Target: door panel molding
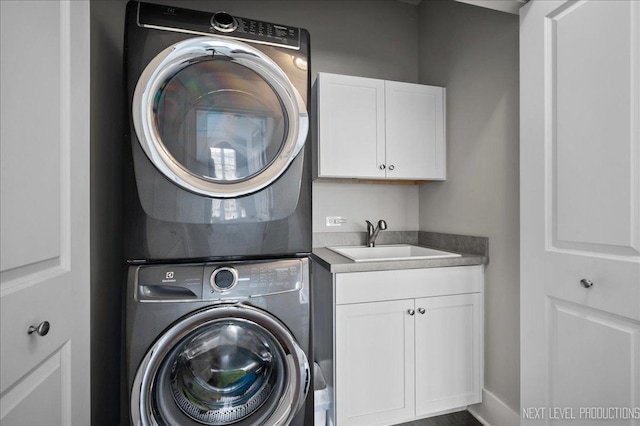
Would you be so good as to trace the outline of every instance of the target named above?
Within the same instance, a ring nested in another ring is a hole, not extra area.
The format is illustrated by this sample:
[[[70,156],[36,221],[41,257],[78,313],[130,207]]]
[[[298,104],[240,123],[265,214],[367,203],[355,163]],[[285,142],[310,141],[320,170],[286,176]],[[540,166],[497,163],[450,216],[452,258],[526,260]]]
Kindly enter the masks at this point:
[[[545,157],[546,249],[550,251],[636,262],[640,262],[640,144],[639,131],[640,75],[638,63],[640,8],[636,2],[623,2],[609,3],[581,1],[564,3],[544,17]],[[608,38],[606,42],[590,31],[586,24],[606,13],[611,22],[623,21],[628,16],[628,28],[613,33],[618,33],[617,39]],[[602,162],[606,165],[623,164],[627,161],[631,167],[600,167]],[[629,143],[610,144],[611,137],[615,140],[628,139]],[[617,114],[618,111],[630,110],[630,115]],[[608,80],[608,84],[593,84]]]
[[[14,423],[11,419],[18,420],[22,423],[31,422],[35,425],[58,424],[64,425],[71,424],[71,354],[70,341],[66,341],[65,344],[3,393],[1,398],[0,419],[10,424]],[[24,418],[35,413],[31,410],[32,404],[39,404],[50,405],[50,409],[37,414],[43,422],[37,423],[38,418]],[[45,393],[45,400],[37,401],[32,400],[39,390]],[[56,397],[60,397],[56,403]]]
[[[0,273],[0,297],[68,272],[70,267],[71,225],[71,63],[71,3],[67,1],[47,4],[46,7],[56,8],[58,21],[53,23],[58,29],[58,37],[52,40],[49,46],[39,46],[40,51],[49,49],[59,56],[59,75],[48,82],[56,89],[56,114],[46,114],[50,121],[26,127],[20,120],[2,124],[11,126],[2,139],[23,141],[26,129],[26,137],[45,138],[48,145],[57,147],[51,157],[41,152],[43,162],[58,166],[39,171],[47,181],[56,182],[54,190],[39,196],[51,198],[48,204],[54,207],[45,210],[42,202],[23,186],[25,180],[30,180],[21,167],[10,167],[3,174],[3,181],[7,180],[7,187],[3,186],[3,201],[20,206],[18,213],[8,206],[3,209],[3,215],[10,215],[2,224],[3,241],[2,254],[2,267]],[[8,163],[17,163],[16,158],[32,158],[32,164],[37,164],[38,153],[13,146],[27,144],[14,142],[3,146],[3,158],[5,149],[11,149],[11,157],[3,161],[3,170]],[[38,220],[34,222],[29,214],[20,218],[26,210],[39,209]],[[34,68],[36,73],[45,79],[37,65],[24,58],[25,67]],[[58,132],[43,132],[49,125],[57,127]],[[7,193],[19,192],[24,195],[12,195],[6,201]],[[33,61],[42,61],[37,54]],[[44,238],[32,233],[44,233]],[[18,226],[16,222],[25,222]],[[12,81],[14,76],[7,77]],[[43,133],[47,136],[37,136]],[[36,155],[35,161],[31,155]]]
[[[548,296],[546,314],[547,330],[547,374],[548,394],[547,407],[572,407],[561,397],[568,394],[575,400],[575,394],[582,392],[589,382],[597,382],[603,386],[597,400],[590,400],[590,388],[581,398],[582,407],[574,407],[573,416],[579,417],[579,408],[603,406],[602,398],[611,398],[611,404],[619,403],[623,398],[628,397],[627,407],[640,407],[640,332],[640,321],[638,321],[554,297]],[[608,362],[600,362],[599,357],[605,357]],[[612,356],[617,358],[617,362],[610,363]],[[605,389],[607,383],[616,385]],[[571,389],[567,389],[567,382],[572,384]],[[574,373],[570,381],[566,377]],[[572,344],[566,344],[570,338]],[[575,332],[583,330],[584,334]],[[617,388],[620,395],[615,394]],[[622,385],[627,380],[626,386]]]

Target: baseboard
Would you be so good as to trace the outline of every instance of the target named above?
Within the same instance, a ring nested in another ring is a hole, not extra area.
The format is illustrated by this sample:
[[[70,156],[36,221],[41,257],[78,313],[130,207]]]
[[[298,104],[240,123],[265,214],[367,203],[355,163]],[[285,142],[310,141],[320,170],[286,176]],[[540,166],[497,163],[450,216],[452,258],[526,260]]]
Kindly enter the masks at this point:
[[[519,414],[508,406],[501,400],[492,393],[483,388],[483,403],[472,405],[468,407],[468,411],[485,426],[516,426],[520,425],[520,418]]]

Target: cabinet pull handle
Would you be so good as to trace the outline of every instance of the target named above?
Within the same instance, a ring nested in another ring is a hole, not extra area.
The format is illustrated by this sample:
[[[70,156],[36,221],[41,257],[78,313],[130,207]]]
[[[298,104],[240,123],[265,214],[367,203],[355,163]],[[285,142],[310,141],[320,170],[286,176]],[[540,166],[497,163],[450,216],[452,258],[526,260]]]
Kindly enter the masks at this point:
[[[415,310],[413,309],[409,309],[408,308],[407,313],[411,316],[415,315]]]
[[[587,288],[587,289],[592,287],[594,283],[591,280],[584,278],[580,280],[580,284],[585,288]]]
[[[34,332],[41,336],[45,336],[49,332],[50,328],[50,323],[47,321],[42,321],[37,327],[33,326],[30,326],[27,331],[29,335],[33,334]]]
[[[386,165],[385,164],[381,164],[379,167],[380,170],[384,170],[386,167]]]
[[[393,165],[391,165],[387,168],[392,171],[395,169],[395,166]]]
[[[418,312],[421,314],[425,314],[426,311],[425,308],[420,307],[419,309],[418,307]]]

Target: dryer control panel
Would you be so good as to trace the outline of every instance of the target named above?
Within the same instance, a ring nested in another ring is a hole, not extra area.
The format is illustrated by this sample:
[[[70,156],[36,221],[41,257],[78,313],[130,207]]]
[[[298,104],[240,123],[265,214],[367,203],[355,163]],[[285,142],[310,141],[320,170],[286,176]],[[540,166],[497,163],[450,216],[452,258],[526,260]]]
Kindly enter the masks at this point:
[[[300,290],[308,277],[308,259],[284,259],[283,260],[205,263],[201,264],[157,265],[139,266],[137,272],[136,300],[142,302],[195,301],[238,300]]]
[[[209,35],[214,34],[266,44],[276,45],[293,49],[300,49],[300,28],[293,27],[257,20],[233,16],[223,11],[213,13],[147,3],[139,3],[138,16],[138,25],[146,27],[193,34]]]

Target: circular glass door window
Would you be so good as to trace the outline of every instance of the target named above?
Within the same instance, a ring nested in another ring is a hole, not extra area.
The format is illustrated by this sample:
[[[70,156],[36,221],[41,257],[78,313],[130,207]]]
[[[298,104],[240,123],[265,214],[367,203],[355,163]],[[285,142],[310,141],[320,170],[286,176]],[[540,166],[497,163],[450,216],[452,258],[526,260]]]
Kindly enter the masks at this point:
[[[225,305],[202,309],[182,318],[162,334],[147,352],[140,363],[131,388],[131,413],[134,423],[144,425],[181,425],[186,426],[219,425],[250,426],[259,425],[271,426],[288,424],[304,403],[310,380],[310,371],[306,356],[288,329],[270,314],[250,306]]]
[[[242,42],[214,37],[199,37],[177,43],[156,56],[143,71],[134,92],[132,115],[138,141],[150,160],[170,181],[194,193],[211,197],[228,198],[246,195],[266,187],[278,178],[286,169],[305,143],[308,130],[308,116],[304,102],[283,71],[268,57],[258,50]]]
[[[271,86],[255,72],[245,67],[229,61],[219,60],[204,60],[182,69],[168,80],[157,94],[154,109],[159,135],[165,147],[173,157],[184,169],[205,180],[222,183],[240,181],[256,175],[272,163],[282,149],[288,129],[288,118],[281,102]]]
[[[285,355],[277,341],[263,330],[250,323],[239,324],[235,321],[220,321],[194,333],[178,345],[166,362],[165,373],[160,375],[159,380],[170,382],[172,396],[177,407],[185,414],[196,421],[210,425],[223,425],[237,422],[252,415],[265,404],[275,404],[277,398],[272,398],[273,394],[280,395],[286,380]]]

